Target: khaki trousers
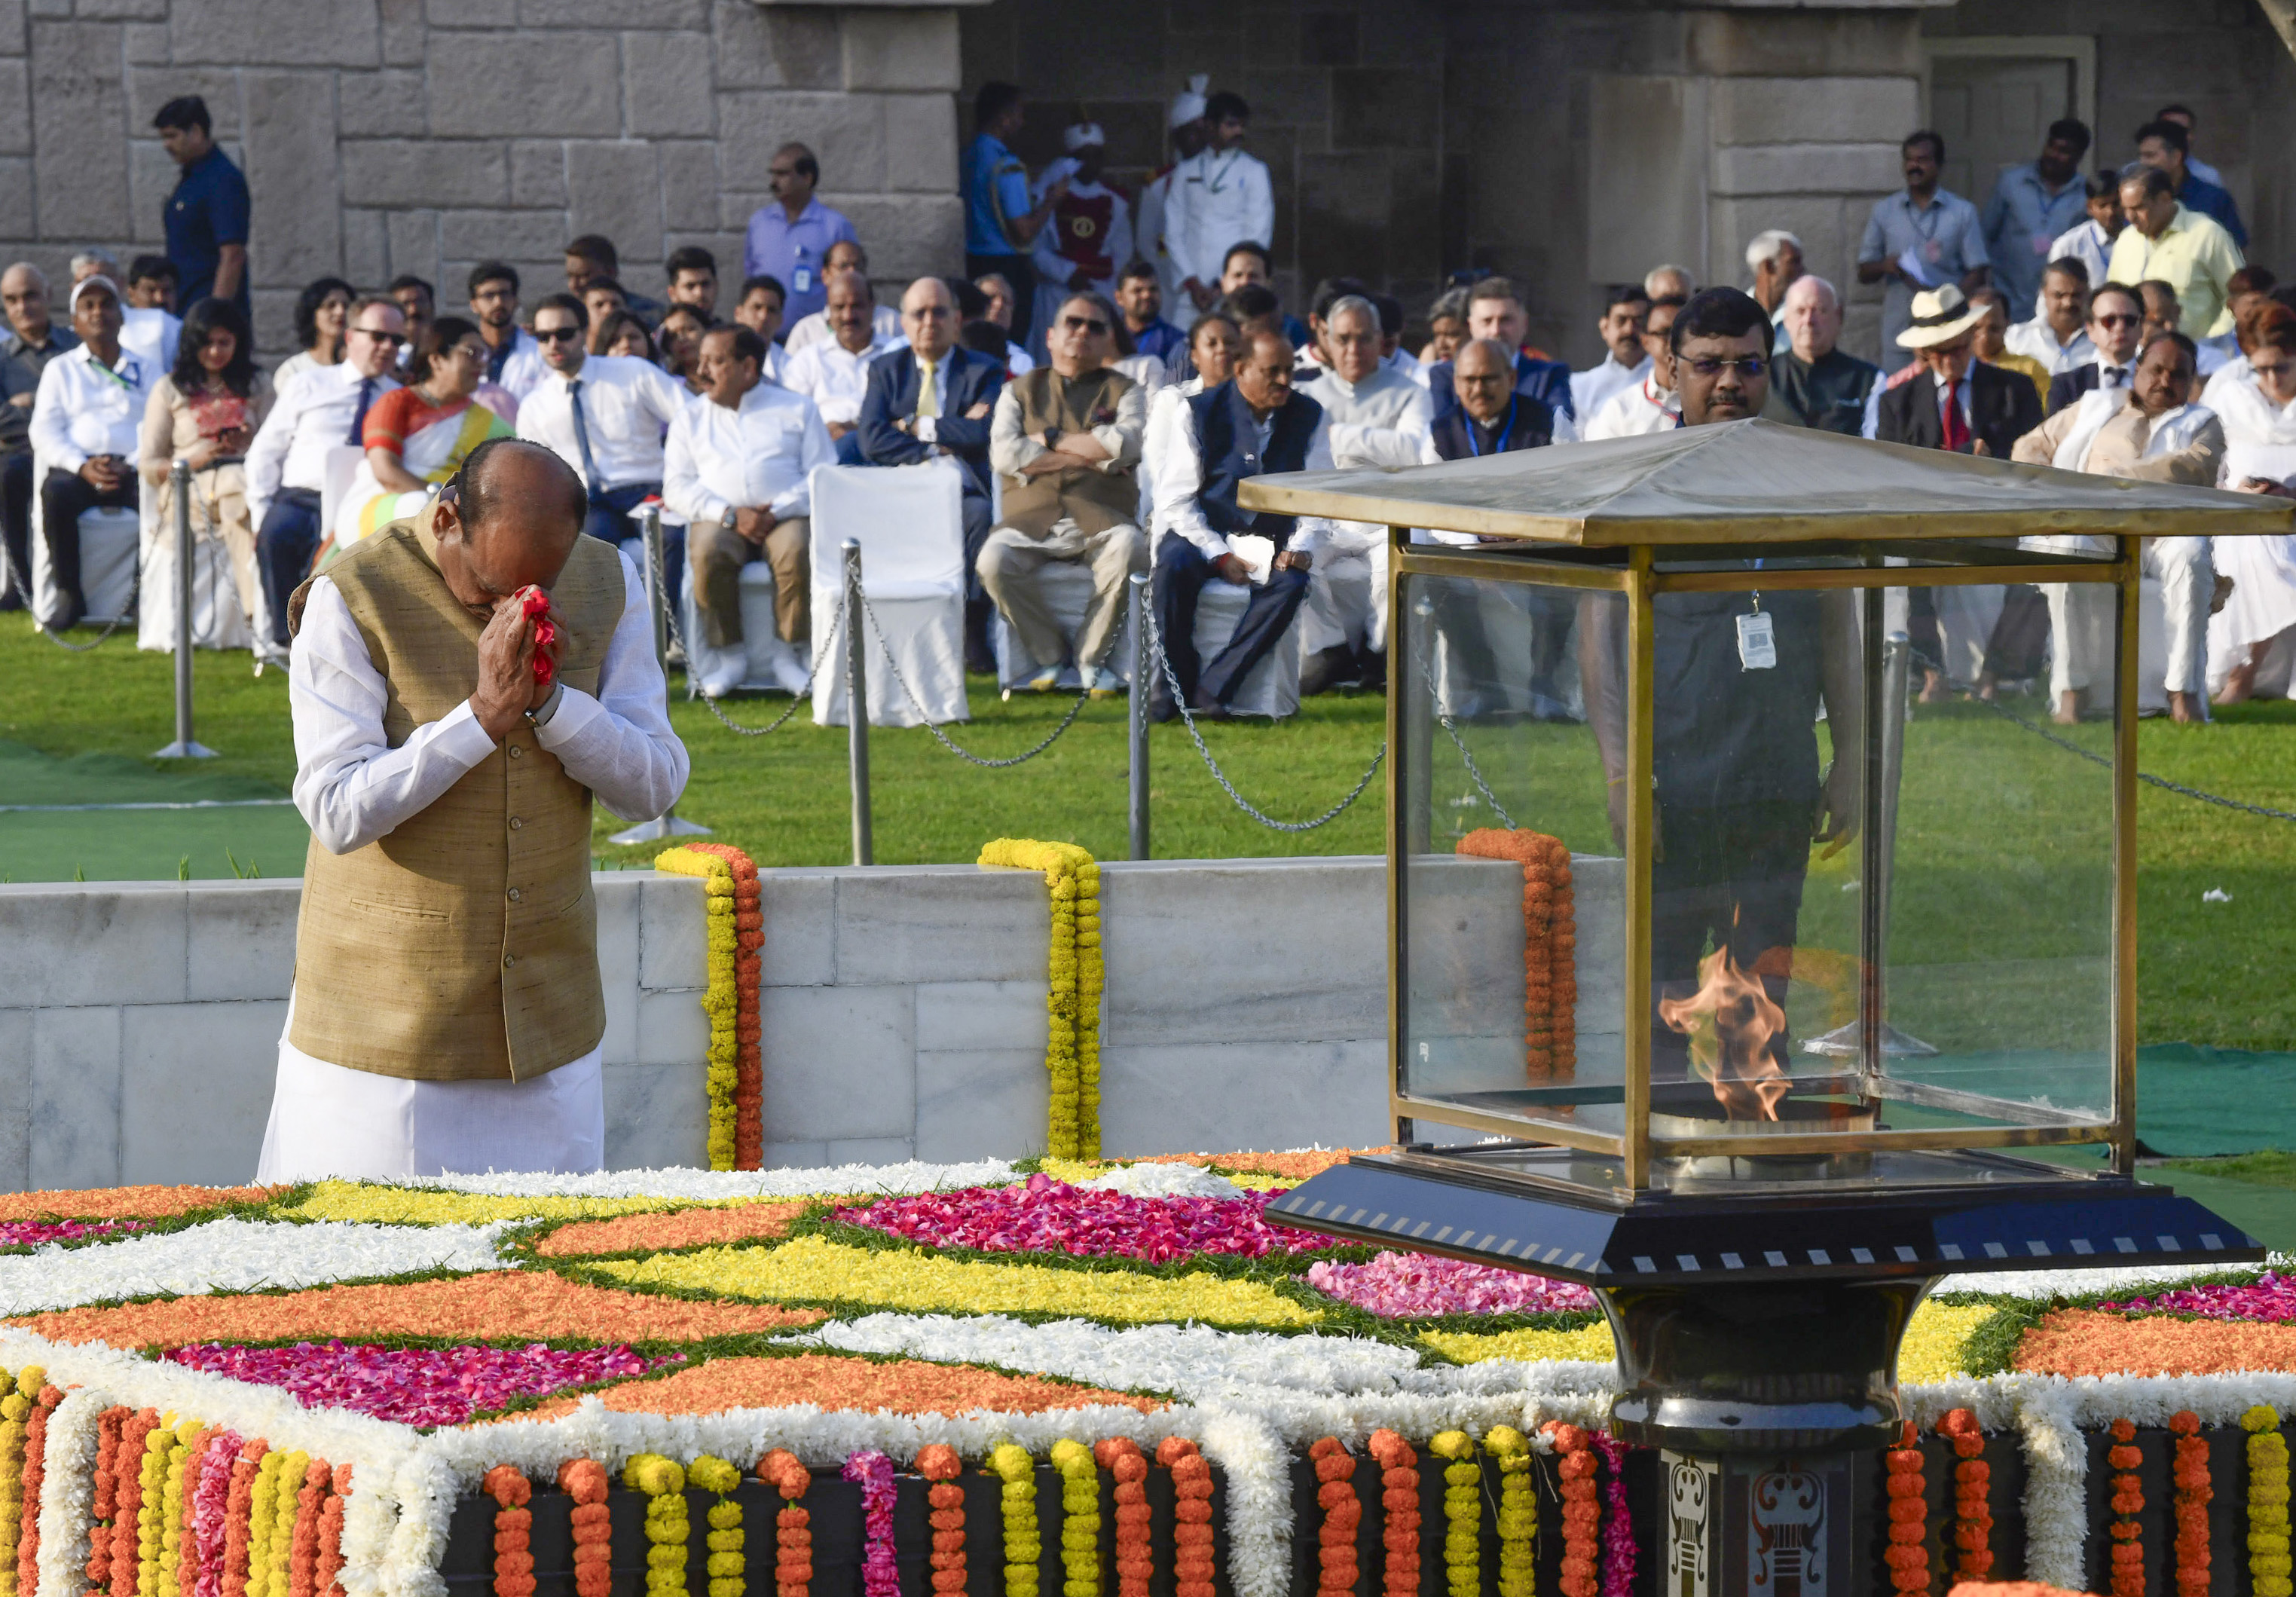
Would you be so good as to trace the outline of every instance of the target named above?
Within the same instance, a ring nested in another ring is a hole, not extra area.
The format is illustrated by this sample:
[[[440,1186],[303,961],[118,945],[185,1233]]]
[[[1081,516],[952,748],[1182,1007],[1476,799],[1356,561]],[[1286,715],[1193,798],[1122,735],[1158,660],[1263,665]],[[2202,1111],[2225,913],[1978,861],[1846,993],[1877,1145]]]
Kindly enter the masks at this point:
[[[739,581],[742,566],[762,556],[774,574],[775,631],[783,640],[793,642],[808,635],[809,572],[809,517],[794,517],[780,522],[765,536],[763,550],[719,522],[696,522],[687,528],[687,551],[706,641],[713,647],[734,647],[744,643]]]
[[[1102,666],[1120,623],[1128,575],[1147,570],[1147,541],[1137,526],[1123,523],[1095,534],[1085,533],[1071,518],[1062,517],[1041,539],[1008,526],[990,532],[976,561],[980,580],[1038,665],[1057,667],[1068,653],[1067,640],[1036,578],[1044,564],[1052,561],[1090,565],[1094,593],[1074,644],[1075,663],[1081,671]]]

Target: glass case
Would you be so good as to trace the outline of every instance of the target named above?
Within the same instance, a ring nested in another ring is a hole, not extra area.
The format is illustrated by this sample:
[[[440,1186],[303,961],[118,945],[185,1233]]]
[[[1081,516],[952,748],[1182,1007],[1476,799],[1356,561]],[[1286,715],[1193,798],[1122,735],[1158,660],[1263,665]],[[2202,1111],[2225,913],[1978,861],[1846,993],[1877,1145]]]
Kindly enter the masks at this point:
[[[1490,1169],[1619,1192],[2062,1179],[2068,1169],[2004,1150],[2090,1143],[2131,1152],[2133,882],[2128,874],[2134,717],[2114,703],[2135,691],[2133,555],[2021,553],[2013,547],[1796,542],[1771,549],[1415,543],[1398,534],[1390,597],[1393,1107],[1399,1143],[1490,1140],[1470,1157]],[[2044,699],[1920,701],[1921,661],[1982,630],[2005,595],[2031,583],[2087,624],[2077,643],[2095,720],[2050,726]]]

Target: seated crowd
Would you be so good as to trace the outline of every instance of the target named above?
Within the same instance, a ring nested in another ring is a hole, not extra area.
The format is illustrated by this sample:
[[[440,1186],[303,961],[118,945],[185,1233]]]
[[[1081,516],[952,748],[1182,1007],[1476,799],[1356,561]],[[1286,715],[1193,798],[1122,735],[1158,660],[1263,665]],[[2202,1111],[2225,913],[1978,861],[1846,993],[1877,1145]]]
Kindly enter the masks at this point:
[[[611,240],[588,235],[565,246],[565,284],[521,317],[521,275],[500,260],[468,271],[463,314],[439,315],[433,284],[408,274],[372,292],[323,276],[299,295],[294,352],[266,375],[236,303],[201,298],[177,321],[168,260],[78,256],[60,326],[42,274],[20,262],[0,276],[10,334],[0,349],[9,604],[23,605],[32,539],[45,543],[54,630],[80,617],[79,518],[96,507],[172,509],[171,463],[189,465],[200,524],[223,539],[259,652],[287,647],[292,594],[317,568],[436,493],[481,441],[512,434],[548,446],[587,484],[590,533],[636,553],[640,512],[658,505],[672,594],[685,589],[715,664],[696,680],[713,697],[744,682],[742,569],[760,561],[772,573],[776,687],[806,688],[814,468],[945,464],[955,475],[965,574],[965,663],[988,672],[1000,615],[1028,687],[1124,691],[1113,650],[1132,575],[1152,572],[1152,622],[1184,704],[1154,681],[1153,712],[1225,716],[1272,650],[1296,650],[1302,692],[1386,680],[1386,528],[1244,509],[1238,487],[1260,473],[1391,468],[1652,433],[1681,425],[1676,320],[1700,285],[1672,264],[1608,292],[1594,326],[1604,355],[1580,372],[1530,346],[1526,297],[1505,276],[1465,274],[1424,312],[1422,347],[1406,350],[1406,308],[1351,277],[1322,282],[1294,317],[1272,287],[1266,169],[1242,151],[1250,113],[1241,97],[1193,87],[1171,106],[1172,166],[1134,201],[1103,184],[1102,129],[1069,128],[1062,158],[1032,178],[1010,149],[1026,109],[1017,88],[982,89],[965,168],[967,271],[918,278],[884,304],[852,223],[816,198],[819,162],[801,144],[777,151],[725,318],[718,260],[695,245],[668,254],[659,299],[632,292]],[[1746,301],[1762,320],[1770,420],[1901,444],[2139,478],[2296,493],[2296,308],[2236,243],[2237,213],[2189,162],[2189,115],[2140,128],[2138,161],[2100,179],[2079,175],[2088,129],[2059,122],[2038,161],[2007,173],[1983,212],[1936,186],[1944,141],[1924,131],[1904,141],[1906,190],[1879,202],[1859,251],[1859,280],[1885,283],[1885,342],[1908,358],[1890,372],[1841,350],[1843,300],[1782,229],[1748,244]],[[2272,540],[2155,539],[2144,555],[2164,595],[2169,708],[2182,720],[2252,690],[2296,630],[2296,556]],[[2093,590],[2011,589],[1971,613],[1965,594],[1915,592],[1911,623],[1926,698],[2037,676],[2046,639],[2054,712],[2079,716],[2107,644]],[[1569,715],[1559,640],[1532,661],[1534,712]],[[1044,578],[1054,564],[1082,569],[1091,597],[1065,623]],[[1235,594],[1236,620],[1215,637],[1199,631],[1200,602],[1213,583]],[[1939,218],[1948,248],[1899,245],[1905,218]]]

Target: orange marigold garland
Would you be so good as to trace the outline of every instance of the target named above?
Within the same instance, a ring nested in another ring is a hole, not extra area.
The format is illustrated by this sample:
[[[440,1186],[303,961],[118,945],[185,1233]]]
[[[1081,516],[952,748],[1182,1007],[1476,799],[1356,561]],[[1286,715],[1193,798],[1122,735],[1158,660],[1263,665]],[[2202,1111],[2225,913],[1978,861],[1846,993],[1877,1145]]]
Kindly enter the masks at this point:
[[[1319,1591],[1333,1594],[1353,1593],[1359,1573],[1357,1538],[1362,1512],[1360,1500],[1352,1482],[1357,1462],[1335,1436],[1326,1436],[1314,1443],[1309,1451],[1318,1485],[1318,1504],[1324,1512],[1319,1532]]]
[[[159,1426],[157,1411],[145,1407],[120,1420],[113,1472],[115,1514],[110,1529],[111,1543],[109,1565],[112,1597],[135,1597],[140,1572],[139,1519],[143,1502],[144,1461],[151,1433]]]
[[[1154,1570],[1150,1535],[1151,1512],[1146,1495],[1147,1461],[1137,1445],[1128,1436],[1106,1439],[1094,1445],[1095,1461],[1113,1477],[1115,1568],[1118,1577],[1118,1597],[1148,1597]]]
[[[222,1597],[247,1597],[250,1582],[250,1559],[252,1507],[261,1461],[269,1451],[268,1445],[259,1437],[246,1441],[232,1468],[231,1484],[226,1502],[225,1557],[221,1585]]]
[[[611,1585],[610,1511],[607,1506],[608,1480],[604,1468],[594,1460],[585,1458],[568,1461],[558,1470],[557,1484],[575,1502],[570,1516],[576,1597],[609,1597]]]
[[[40,1543],[38,1506],[45,1483],[46,1429],[51,1413],[62,1396],[58,1387],[45,1384],[45,1371],[34,1366],[20,1372],[20,1380],[27,1392],[38,1387],[34,1405],[26,1422],[25,1456],[21,1476],[22,1502],[28,1506],[20,1519],[19,1541],[15,1551],[18,1592],[27,1595],[37,1593],[38,1579],[37,1560]]]
[[[1595,1597],[1599,1585],[1598,1563],[1600,1506],[1596,1477],[1599,1460],[1588,1435],[1579,1427],[1551,1421],[1541,1428],[1552,1440],[1558,1461],[1563,1543],[1559,1587],[1564,1597]]]
[[[1531,1083],[1571,1080],[1575,1074],[1575,900],[1570,851],[1558,838],[1527,829],[1479,828],[1465,835],[1456,846],[1458,854],[1519,862],[1523,873],[1526,1074]]]
[[[2111,1508],[2113,1517],[2110,1528],[2110,1588],[2113,1597],[2144,1597],[2145,1585],[2139,1516],[2145,1504],[2136,1470],[2142,1463],[2142,1453],[2135,1445],[2136,1429],[2132,1421],[2123,1417],[2112,1422],[2111,1432],[2114,1444],[2108,1451],[2107,1461],[2112,1470]]]
[[[963,1489],[954,1484],[962,1469],[961,1458],[952,1447],[936,1443],[922,1448],[915,1456],[915,1471],[928,1482],[929,1522],[931,1532],[931,1550],[929,1557],[931,1589],[938,1593],[963,1593],[966,1584],[965,1520]]]
[[[1384,1428],[1375,1430],[1366,1441],[1366,1450],[1382,1469],[1382,1503],[1385,1517],[1382,1541],[1385,1556],[1383,1590],[1387,1597],[1416,1597],[1420,1588],[1420,1478],[1415,1453],[1398,1433]]]
[[[529,1507],[532,1490],[530,1481],[515,1467],[505,1464],[492,1468],[482,1479],[481,1490],[498,1503],[492,1530],[495,1552],[493,1589],[496,1597],[532,1597],[537,1584],[533,1575],[534,1560],[529,1551],[533,1513]],[[315,1476],[322,1467],[315,1462],[312,1468]]]
[[[725,859],[731,871],[734,891],[735,943],[734,965],[737,998],[735,1083],[734,1091],[734,1169],[757,1170],[762,1166],[762,1091],[760,998],[763,929],[760,880],[752,859],[741,849],[726,844],[698,843],[684,845],[695,852]]]
[[[330,1491],[321,1512],[316,1577],[321,1597],[346,1597],[339,1578],[347,1560],[342,1552],[346,1501],[352,1489],[353,1466],[348,1463],[334,1467],[329,1484]]]
[[[2210,1585],[2210,1556],[2208,1509],[2213,1496],[2208,1444],[2199,1436],[2200,1421],[2192,1411],[2181,1411],[2170,1417],[2169,1427],[2175,1436],[2172,1469],[2175,1532],[2175,1579],[2179,1597],[2208,1597]]]
[[[810,1472],[793,1453],[777,1448],[767,1453],[757,1467],[758,1478],[779,1491],[785,1502],[777,1517],[775,1578],[777,1597],[807,1597],[813,1573],[809,1511],[799,1504],[810,1484]]]
[[[1884,1559],[1893,1589],[1898,1593],[1928,1592],[1931,1582],[1926,1539],[1927,1500],[1923,1456],[1915,1444],[1915,1428],[1908,1421],[1904,1427],[1898,1447],[1884,1452],[1888,1533]]]
[[[1210,1469],[1192,1441],[1173,1435],[1160,1442],[1155,1459],[1171,1471],[1175,1492],[1174,1571],[1176,1597],[1212,1597],[1214,1573]]]
[[[1964,1582],[1985,1581],[1995,1560],[1989,1547],[1989,1532],[1993,1523],[1989,1510],[1989,1466],[1983,1459],[1984,1439],[1972,1411],[1956,1408],[1945,1415],[1937,1427],[1939,1434],[1949,1442],[1958,1461],[1954,1471],[1956,1514],[1955,1544],[1957,1551],[1956,1580]]]

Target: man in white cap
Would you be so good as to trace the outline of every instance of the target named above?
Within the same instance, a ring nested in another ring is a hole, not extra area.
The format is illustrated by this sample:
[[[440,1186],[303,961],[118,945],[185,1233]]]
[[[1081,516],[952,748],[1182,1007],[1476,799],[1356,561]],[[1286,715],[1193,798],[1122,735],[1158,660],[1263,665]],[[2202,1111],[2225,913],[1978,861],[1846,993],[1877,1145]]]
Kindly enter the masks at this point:
[[[1210,142],[1178,165],[1172,175],[1164,211],[1165,240],[1188,300],[1174,303],[1208,310],[1222,292],[1221,280],[1232,248],[1248,243],[1264,251],[1272,248],[1275,216],[1271,178],[1266,165],[1243,149],[1251,112],[1242,95],[1224,89],[1209,96],[1205,116]]]
[[[1198,74],[1189,79],[1187,87],[1174,98],[1168,114],[1168,138],[1175,155],[1140,192],[1136,234],[1139,251],[1156,267],[1162,304],[1172,308],[1184,327],[1193,319],[1193,302],[1184,305],[1180,279],[1165,240],[1165,211],[1171,177],[1178,163],[1196,154],[1210,138],[1205,119],[1209,75]]]
[[[1065,157],[1048,165],[1037,179],[1031,194],[1041,204],[1063,178],[1067,186],[1054,202],[1049,223],[1037,234],[1033,248],[1036,307],[1029,323],[1029,352],[1037,365],[1047,359],[1046,342],[1055,316],[1072,293],[1089,291],[1113,299],[1117,274],[1131,258],[1135,239],[1125,196],[1103,184],[1105,137],[1097,123],[1079,123],[1064,129]]]
[[[150,358],[127,350],[121,340],[123,299],[114,280],[100,274],[85,276],[72,289],[69,306],[78,346],[50,361],[41,374],[29,423],[29,441],[46,474],[39,488],[41,536],[45,541],[54,591],[50,611],[37,619],[52,632],[70,630],[85,613],[80,580],[79,516],[94,507],[134,508],[139,504],[136,464],[144,407],[162,372]]]

